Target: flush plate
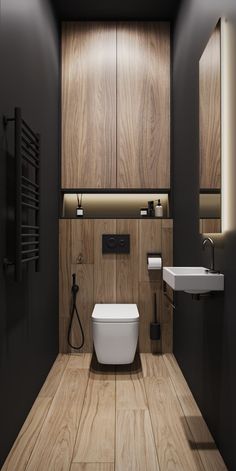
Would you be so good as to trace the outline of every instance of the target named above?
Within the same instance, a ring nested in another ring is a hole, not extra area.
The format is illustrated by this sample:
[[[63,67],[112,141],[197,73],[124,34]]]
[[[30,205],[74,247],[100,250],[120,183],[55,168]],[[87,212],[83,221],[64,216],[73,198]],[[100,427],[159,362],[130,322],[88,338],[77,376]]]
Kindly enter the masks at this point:
[[[129,254],[130,252],[130,235],[128,234],[103,234],[102,237],[102,253],[105,254],[113,253],[114,254]]]

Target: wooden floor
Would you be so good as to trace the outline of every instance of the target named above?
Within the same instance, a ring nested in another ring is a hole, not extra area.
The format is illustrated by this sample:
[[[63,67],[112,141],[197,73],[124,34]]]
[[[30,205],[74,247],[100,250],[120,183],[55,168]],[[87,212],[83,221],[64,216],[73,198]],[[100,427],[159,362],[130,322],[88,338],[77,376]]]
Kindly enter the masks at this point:
[[[2,469],[10,471],[152,471],[164,471],[227,470],[218,451],[173,355],[169,354],[156,356],[149,354],[141,354],[132,367],[99,370],[98,366],[89,353],[79,355],[59,355],[39,395],[36,400]]]

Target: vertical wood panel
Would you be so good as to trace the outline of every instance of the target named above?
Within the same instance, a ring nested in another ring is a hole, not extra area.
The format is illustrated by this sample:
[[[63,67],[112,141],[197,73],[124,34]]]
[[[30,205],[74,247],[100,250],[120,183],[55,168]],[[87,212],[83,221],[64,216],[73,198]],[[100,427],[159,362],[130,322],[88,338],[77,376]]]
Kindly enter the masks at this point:
[[[68,323],[70,303],[71,275],[71,220],[60,220],[59,223],[59,351],[62,353],[67,353],[68,349],[67,338],[66,333],[68,329]]]
[[[200,188],[220,188],[221,184],[221,72],[220,41],[220,26],[217,25],[208,42],[199,62],[199,120],[200,142]]]
[[[170,60],[169,23],[139,22],[127,23],[118,23],[117,30],[117,186],[121,188],[146,188],[169,187],[170,183]]]
[[[155,220],[139,220],[139,282],[147,282],[156,280],[160,279],[161,275],[161,271],[148,271],[147,264],[147,252],[162,252],[162,220],[153,219]]]
[[[60,220],[59,223],[59,297],[60,313],[60,317],[67,317],[69,301],[69,290],[71,282],[70,276],[71,274],[70,266],[71,262],[71,220]]]
[[[102,234],[112,234],[116,233],[116,220],[106,219],[96,220],[94,222],[94,303],[109,303],[116,302],[116,254],[102,254]]]
[[[93,227],[94,229],[94,221],[87,219],[78,219],[76,220],[71,220],[71,261],[74,265],[75,263],[90,264],[94,264],[94,242],[93,238],[94,234]]]
[[[62,187],[73,188],[107,188],[116,186],[116,27],[114,23],[90,22],[68,22],[63,24],[62,35]]]
[[[130,234],[130,254],[117,254],[116,281],[116,295],[118,303],[138,303],[138,287],[139,247],[139,243],[138,220],[121,219],[117,221],[117,234]]]
[[[79,351],[82,352],[92,352],[93,345],[92,338],[92,334],[91,317],[94,306],[94,282],[93,277],[94,273],[93,266],[94,265],[85,264],[81,265],[72,265],[72,270],[76,275],[77,282],[79,289],[77,296],[77,307],[81,322],[83,327],[85,340],[84,345]],[[81,344],[81,333],[79,325],[75,314],[74,317],[72,327],[71,343],[75,346]],[[69,346],[69,351],[75,352],[76,351]],[[67,332],[65,332],[65,336],[67,337]]]
[[[221,231],[221,220],[219,219],[202,219],[200,220],[201,224],[201,233],[220,233]]]
[[[161,327],[162,331],[161,336],[161,349],[162,353],[172,352],[173,348],[173,309],[170,304],[166,298],[162,293],[162,297],[163,303],[161,313]],[[173,220],[162,220],[162,248],[163,262],[163,266],[173,266]],[[171,289],[167,285],[167,291],[170,298],[174,297]]]

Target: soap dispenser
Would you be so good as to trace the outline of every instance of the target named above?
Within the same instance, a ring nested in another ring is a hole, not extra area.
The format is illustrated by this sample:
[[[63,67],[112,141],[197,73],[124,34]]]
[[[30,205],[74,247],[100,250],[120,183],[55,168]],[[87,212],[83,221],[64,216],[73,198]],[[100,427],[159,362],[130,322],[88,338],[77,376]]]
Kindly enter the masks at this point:
[[[157,204],[155,207],[155,217],[159,218],[163,217],[163,205],[162,207],[161,203],[159,198]]]

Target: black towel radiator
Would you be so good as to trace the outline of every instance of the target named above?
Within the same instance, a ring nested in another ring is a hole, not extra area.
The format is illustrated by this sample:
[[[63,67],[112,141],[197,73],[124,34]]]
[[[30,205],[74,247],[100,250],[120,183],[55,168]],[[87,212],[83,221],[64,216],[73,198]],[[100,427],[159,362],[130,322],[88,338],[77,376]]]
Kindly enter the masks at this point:
[[[40,135],[34,132],[22,117],[21,109],[17,107],[14,112],[14,117],[10,118],[4,117],[4,123],[6,127],[9,122],[14,122],[14,131],[15,183],[15,245],[15,261],[8,264],[15,264],[15,277],[16,281],[21,281],[22,277],[23,266],[33,261],[35,265],[35,271],[39,272],[40,264]]]

